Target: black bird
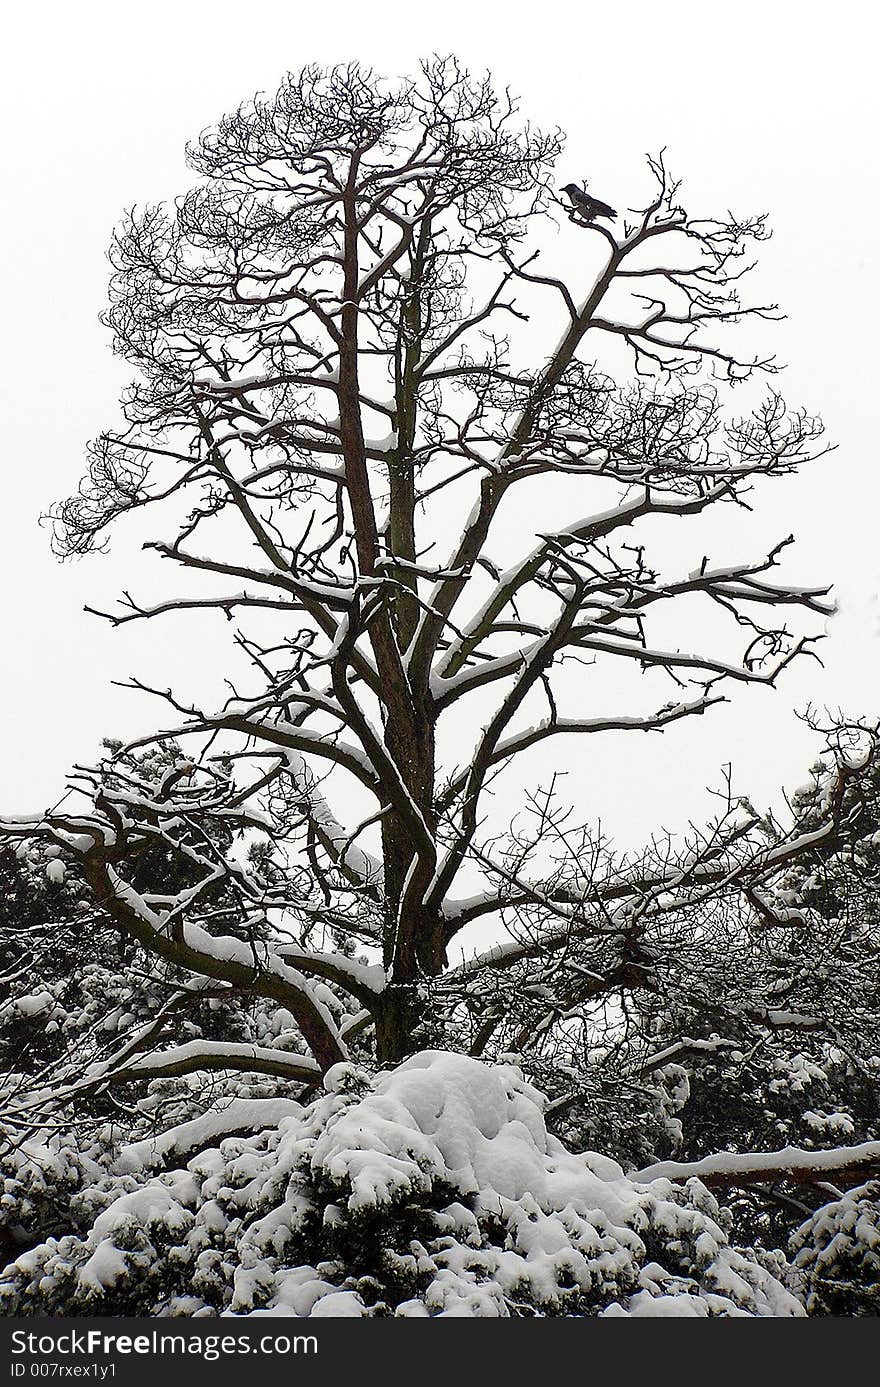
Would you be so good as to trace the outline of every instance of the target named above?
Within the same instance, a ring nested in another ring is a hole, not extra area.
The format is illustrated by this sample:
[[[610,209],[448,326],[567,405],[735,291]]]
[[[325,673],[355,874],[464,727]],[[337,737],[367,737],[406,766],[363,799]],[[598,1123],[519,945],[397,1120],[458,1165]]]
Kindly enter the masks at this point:
[[[563,186],[562,192],[567,193],[580,219],[591,224],[598,217],[614,219],[618,213],[606,203],[592,196],[574,183]]]

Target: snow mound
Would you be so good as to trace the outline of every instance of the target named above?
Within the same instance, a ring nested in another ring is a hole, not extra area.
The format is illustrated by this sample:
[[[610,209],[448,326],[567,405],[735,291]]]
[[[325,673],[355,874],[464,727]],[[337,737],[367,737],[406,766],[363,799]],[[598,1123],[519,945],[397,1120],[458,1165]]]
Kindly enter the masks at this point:
[[[498,1210],[499,1201],[514,1202],[530,1198],[544,1207],[562,1209],[573,1203],[595,1210],[613,1222],[625,1222],[632,1211],[634,1187],[614,1161],[592,1153],[587,1157],[571,1155],[545,1128],[542,1097],[512,1065],[488,1065],[462,1055],[427,1050],[389,1073],[378,1075],[371,1092],[329,1124],[315,1146],[311,1163],[337,1183],[350,1188],[346,1206],[351,1210],[388,1204],[415,1191],[429,1195],[438,1187]]]
[[[699,1182],[635,1184],[614,1161],[592,1153],[575,1156],[545,1130],[542,1097],[512,1065],[484,1063],[461,1055],[428,1051],[373,1077],[346,1064],[328,1072],[325,1095],[251,1136],[230,1136],[191,1157],[184,1168],[132,1184],[138,1151],[127,1149],[119,1198],[103,1208],[86,1233],[53,1239],[20,1257],[3,1273],[0,1309],[6,1313],[175,1314],[209,1313],[307,1316],[502,1317],[526,1315],[787,1316],[804,1313],[775,1274],[780,1268],[729,1246],[718,1205]],[[165,1152],[195,1149],[198,1124],[188,1123],[184,1140],[169,1132],[160,1144]],[[217,1140],[216,1117],[203,1119],[205,1143]]]

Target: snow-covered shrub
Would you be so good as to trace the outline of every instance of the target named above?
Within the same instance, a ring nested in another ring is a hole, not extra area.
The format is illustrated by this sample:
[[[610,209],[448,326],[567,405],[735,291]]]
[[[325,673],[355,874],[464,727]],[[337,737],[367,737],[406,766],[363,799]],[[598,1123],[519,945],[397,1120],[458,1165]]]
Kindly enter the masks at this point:
[[[730,1247],[718,1205],[697,1181],[679,1189],[665,1180],[639,1187],[612,1160],[594,1153],[573,1154],[545,1130],[542,1097],[511,1064],[490,1065],[456,1054],[427,1051],[374,1078],[348,1064],[328,1073],[324,1094],[305,1108],[291,1102],[268,1130],[218,1140],[225,1118],[216,1112],[175,1132],[122,1149],[115,1164],[118,1197],[102,1205],[90,1228],[50,1239],[19,1256],[3,1273],[1,1306],[6,1313],[359,1315],[499,1317],[538,1315],[796,1315],[803,1311],[767,1262]],[[181,1169],[161,1169],[176,1158]]]
[[[93,1183],[100,1175],[94,1166],[87,1174],[84,1160],[73,1142],[56,1137],[46,1144],[25,1141],[11,1146],[3,1155],[0,1165],[0,1249],[8,1258],[18,1246],[27,1245],[48,1232],[71,1226],[71,1203],[84,1183]]]
[[[880,1181],[872,1181],[848,1192],[841,1198],[822,1207],[796,1231],[791,1240],[791,1251],[794,1261],[792,1284],[804,1300],[809,1314],[843,1316],[880,1316]]]
[[[118,1130],[109,1125],[65,1134],[53,1132],[5,1143],[0,1154],[0,1255],[5,1261],[16,1255],[16,1251],[42,1243],[49,1237],[72,1233],[87,1234],[97,1215],[125,1191],[134,1189],[139,1182],[130,1175],[121,1176],[112,1169],[113,1156],[118,1148]]]

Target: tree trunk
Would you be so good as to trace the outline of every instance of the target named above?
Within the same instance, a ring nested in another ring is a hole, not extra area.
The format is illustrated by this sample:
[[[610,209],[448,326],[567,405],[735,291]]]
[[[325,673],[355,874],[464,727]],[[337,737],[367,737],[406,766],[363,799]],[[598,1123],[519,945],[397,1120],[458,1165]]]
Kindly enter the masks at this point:
[[[394,1064],[421,1049],[442,1046],[443,1040],[431,1002],[431,982],[442,973],[446,965],[444,926],[441,917],[423,910],[416,921],[401,920],[399,934],[415,941],[415,949],[399,952],[390,973],[390,979],[376,1016],[376,1054],[380,1064]]]
[[[376,1024],[377,1058],[384,1063],[395,1063],[430,1042],[429,1007],[425,985],[442,971],[446,963],[443,917],[435,910],[426,910],[422,902],[433,876],[435,863],[417,858],[409,828],[396,814],[388,813],[383,824],[383,852],[386,899],[385,966],[390,980]],[[431,709],[416,706],[416,715],[408,727],[389,721],[386,727],[386,743],[410,794],[431,834],[437,829],[434,802],[434,724]]]
[[[395,1065],[420,1048],[419,1036],[426,1017],[424,1003],[417,984],[391,984],[383,995],[382,1006],[376,1017],[376,1058],[380,1065]]]

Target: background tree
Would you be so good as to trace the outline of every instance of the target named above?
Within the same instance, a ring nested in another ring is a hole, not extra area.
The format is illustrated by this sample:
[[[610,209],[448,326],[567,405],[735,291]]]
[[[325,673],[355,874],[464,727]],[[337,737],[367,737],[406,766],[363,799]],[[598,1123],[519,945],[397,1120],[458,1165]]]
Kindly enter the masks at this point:
[[[179,969],[122,934],[79,876],[76,854],[36,839],[0,851],[0,1171],[3,1181],[0,1241],[16,1250],[71,1227],[71,1201],[96,1180],[96,1171],[121,1140],[147,1138],[212,1106],[257,1099],[253,1113],[288,1089],[301,1070],[303,1042],[291,1015],[251,993],[242,993]],[[107,784],[129,788],[173,775],[181,760],[178,748],[168,743],[135,756],[122,754],[119,742],[110,742]],[[154,891],[181,891],[199,880],[184,855],[152,845],[131,865],[132,879]],[[59,1139],[65,1158],[41,1164],[22,1154],[40,1133]],[[222,890],[214,893],[215,931],[229,928]],[[214,845],[229,849],[233,835],[221,831]]]
[[[860,1248],[852,1202],[843,1193],[878,1169],[880,1153],[877,902],[878,748],[876,724],[864,720],[812,722],[827,738],[829,749],[791,800],[805,830],[821,829],[836,795],[838,834],[805,846],[797,861],[769,892],[746,891],[741,900],[697,917],[693,912],[670,931],[682,952],[652,974],[652,986],[630,993],[626,1009],[607,1018],[597,1012],[583,1034],[559,1037],[536,1058],[535,1073],[551,1096],[551,1123],[569,1143],[610,1151],[651,1179],[654,1174],[684,1180],[695,1174],[719,1190],[735,1217],[739,1241],[782,1248],[807,1218],[792,1247],[805,1267],[814,1255],[813,1314],[847,1289],[832,1284],[855,1276],[844,1255],[834,1271],[834,1230],[852,1233],[852,1254],[870,1281],[873,1264],[870,1219]],[[779,841],[780,829],[771,813],[763,819],[769,841]],[[858,1196],[867,1209],[877,1190],[872,1187]],[[842,785],[836,767],[842,763],[851,771]]]
[[[120,753],[185,740],[188,758],[154,776],[119,777],[113,761],[81,777],[74,807],[2,825],[9,837],[46,839],[68,854],[97,908],[152,958],[289,1010],[307,1050],[287,1071],[307,1083],[362,1044],[384,1063],[438,1040],[479,1054],[527,1045],[647,988],[689,938],[684,909],[764,891],[803,846],[798,823],[772,839],[730,793],[717,822],[678,849],[659,839],[641,858],[616,859],[601,837],[576,828],[550,789],[532,794],[508,832],[492,818],[490,792],[503,769],[544,742],[611,731],[651,732],[704,713],[735,684],[770,684],[812,641],[793,624],[802,613],[828,614],[827,588],[785,584],[775,573],[787,540],[752,562],[730,563],[698,551],[682,566],[678,523],[744,501],[759,479],[781,479],[816,452],[821,425],[771,392],[740,417],[721,409],[726,389],[774,363],[730,349],[726,331],[744,319],[773,317],[773,306],[743,304],[738,291],[765,220],[696,218],[685,211],[662,157],[649,159],[650,199],[612,231],[589,223],[576,226],[589,288],[581,291],[536,261],[557,205],[551,182],[561,140],[518,125],[513,100],[446,60],[434,60],[415,81],[387,83],[354,66],[289,75],[277,93],[230,114],[189,149],[200,182],[173,205],[130,212],[113,240],[110,322],[117,350],[139,373],[123,399],[126,423],[96,441],[80,491],[55,511],[57,544],[65,555],[94,550],[118,516],[150,507],[165,529],[146,546],[192,579],[188,591],[147,605],[127,592],[113,622],[150,621],[172,612],[221,613],[235,623],[235,653],[248,662],[247,684],[231,667],[229,697],[215,710],[148,685],[173,708],[174,723]],[[566,511],[516,552],[516,494],[531,505],[537,491]],[[494,923],[502,943],[462,963],[448,959],[475,922]],[[148,851],[185,865],[187,885],[142,881],[137,868]],[[601,706],[601,670],[638,673]],[[810,841],[838,832],[839,795]],[[235,832],[260,845],[250,859],[227,845]],[[675,521],[674,552],[657,536]],[[605,350],[619,381],[596,365]]]

